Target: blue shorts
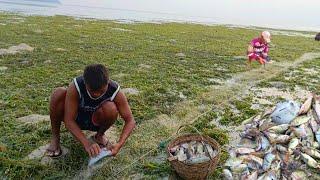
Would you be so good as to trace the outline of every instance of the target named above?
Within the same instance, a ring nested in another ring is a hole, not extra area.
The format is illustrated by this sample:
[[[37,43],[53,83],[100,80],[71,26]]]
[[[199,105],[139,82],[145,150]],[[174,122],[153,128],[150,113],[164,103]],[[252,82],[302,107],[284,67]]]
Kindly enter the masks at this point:
[[[95,132],[99,130],[99,127],[93,124],[92,120],[93,112],[90,112],[78,111],[78,116],[77,114],[76,122],[82,131],[83,130],[95,131]]]

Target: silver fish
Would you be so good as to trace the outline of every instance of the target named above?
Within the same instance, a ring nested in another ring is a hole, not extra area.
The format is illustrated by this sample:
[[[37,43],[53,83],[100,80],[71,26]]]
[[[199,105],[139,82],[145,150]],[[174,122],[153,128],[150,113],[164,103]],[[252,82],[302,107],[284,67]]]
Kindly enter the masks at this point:
[[[289,150],[285,147],[279,144],[277,144],[276,147],[277,150],[282,153],[287,153],[288,151]]]
[[[318,123],[319,125],[320,123],[320,96],[314,96],[314,104],[313,108],[315,115],[315,119]]]
[[[263,170],[266,171],[270,168],[272,163],[276,156],[274,154],[270,153],[269,153],[265,155],[262,167]]]
[[[245,126],[245,130],[253,128],[257,128],[257,123],[254,123],[254,122],[250,124],[246,124]]]
[[[276,161],[277,160],[273,161],[273,163],[271,165],[270,169],[277,171],[279,171],[281,167],[281,161],[278,160]]]
[[[320,143],[320,128],[315,134],[317,142]]]
[[[180,161],[181,162],[186,160],[187,159],[187,155],[185,154],[184,149],[183,147],[180,147],[177,153],[178,161]]]
[[[189,145],[187,144],[189,143],[184,143],[179,146],[182,147],[185,149],[187,149]]]
[[[308,177],[306,173],[303,171],[301,170],[297,170],[293,172],[290,177],[292,180],[301,180],[308,179]]]
[[[279,144],[288,143],[290,140],[292,138],[288,135],[281,135],[277,136],[274,140],[274,143],[281,143]]]
[[[260,133],[261,132],[257,129],[255,128],[252,128],[248,129],[244,131],[240,134],[240,137],[244,138],[248,138],[250,139],[255,137],[259,135]]]
[[[245,125],[250,123],[252,123],[255,118],[258,117],[257,115],[253,116],[241,122],[241,125]],[[260,118],[260,117],[259,118]]]
[[[266,177],[267,179],[267,173],[263,173],[265,174],[260,175],[257,180],[265,180]]]
[[[299,141],[298,138],[294,138],[290,140],[288,147],[289,153],[292,154],[293,150],[299,145]]]
[[[275,126],[269,128],[268,130],[273,133],[277,133],[281,134],[285,132],[289,127],[289,124],[283,124]]]
[[[223,169],[223,175],[225,179],[226,180],[233,180],[233,176],[230,170],[226,169]]]
[[[269,171],[265,173],[258,177],[258,180],[277,180],[278,179],[275,171]]]
[[[300,139],[300,143],[302,147],[313,147],[311,146],[315,143],[311,141],[311,142],[306,138],[302,139]]]
[[[224,166],[228,167],[239,166],[241,163],[242,165],[243,159],[235,157],[231,157],[233,158],[229,158],[225,163]]]
[[[112,155],[112,152],[111,151],[106,149],[107,148],[102,148],[101,152],[95,157],[91,157],[88,163],[88,166],[91,167],[99,161],[103,159],[104,158],[108,157]]]
[[[319,127],[318,123],[316,122],[313,116],[312,116],[309,122],[309,125],[314,133],[318,131]]]
[[[310,156],[316,158],[320,159],[320,152],[314,149],[309,148],[305,147],[302,147],[302,151],[303,151]]]
[[[241,154],[241,155],[245,154],[249,154],[255,152],[255,150],[251,148],[237,148],[236,150],[236,154]]]
[[[261,132],[267,137],[270,143],[272,143],[276,140],[275,139],[278,135],[277,134],[265,131]]]
[[[278,180],[280,176],[280,170],[279,169],[277,170],[272,169],[271,171],[267,172],[267,180]]]
[[[210,161],[210,158],[206,156],[198,156],[200,157],[196,157],[189,159],[188,158],[185,162],[188,164],[196,164],[205,162]]]
[[[197,141],[192,141],[188,144],[192,145],[196,145],[197,143]]]
[[[208,153],[211,159],[215,157],[217,155],[217,151],[213,150],[213,149],[209,144],[205,144],[205,149]]]
[[[170,153],[174,155],[175,155],[178,149],[179,149],[179,145],[178,145],[174,146],[174,147],[170,149]]]
[[[185,149],[185,153],[187,157],[187,159],[189,159],[195,157],[195,156],[191,151],[189,148],[187,149]]]
[[[295,136],[299,138],[303,138],[307,136],[307,133],[306,128],[304,124],[300,125],[300,126],[295,128],[291,128],[291,129]]]
[[[256,180],[258,177],[258,171],[254,171],[250,174],[251,173],[248,174],[244,174],[246,175],[241,176],[241,180]]]
[[[260,121],[258,126],[260,131],[265,131],[265,130],[270,128],[271,127],[275,126],[276,124],[274,122],[273,123],[271,119],[265,119],[261,121]]]
[[[310,167],[318,169],[320,168],[320,165],[318,164],[316,160],[315,160],[310,156],[304,153],[301,153],[301,157],[304,162]]]
[[[302,105],[299,111],[298,115],[304,114],[308,112],[310,109],[312,104],[313,96],[315,95],[311,94],[307,97],[307,98],[305,102]]]
[[[194,144],[190,143],[188,145],[188,151],[189,151],[191,156],[195,156],[196,154],[196,149]]]
[[[263,159],[259,157],[252,155],[247,155],[243,156],[244,161],[249,162],[251,161],[256,163],[260,166],[262,167],[263,163]]]
[[[267,132],[263,132],[264,135],[269,139],[270,143],[286,143],[290,140],[290,136],[288,135],[280,135],[273,133]]]
[[[232,171],[232,172],[239,173],[243,172],[243,171],[247,170],[248,166],[245,164],[241,164],[237,166],[230,167]]]
[[[197,142],[196,149],[197,154],[201,154],[201,155],[205,153],[204,150],[203,144],[199,142],[198,144]]]
[[[243,147],[252,148],[256,148],[257,147],[257,143],[254,141],[250,139],[246,138],[242,138],[240,141],[240,143],[236,146],[239,147]]]
[[[311,128],[307,126],[305,128],[307,133],[307,137],[306,137],[309,142],[312,143],[314,142],[314,137],[315,139],[314,134]]]
[[[290,124],[292,126],[298,126],[302,124],[306,123],[312,118],[306,115],[302,115],[304,116],[299,116],[294,119]]]
[[[317,149],[320,147],[320,144],[317,142],[313,142],[311,146],[312,148]]]
[[[252,161],[251,161],[247,163],[249,169],[254,170],[260,170],[261,166],[260,166],[256,163]]]
[[[262,135],[257,138],[258,147],[257,145],[256,151],[258,151],[262,150],[262,151],[267,149],[270,145],[270,143],[268,139],[263,135]]]

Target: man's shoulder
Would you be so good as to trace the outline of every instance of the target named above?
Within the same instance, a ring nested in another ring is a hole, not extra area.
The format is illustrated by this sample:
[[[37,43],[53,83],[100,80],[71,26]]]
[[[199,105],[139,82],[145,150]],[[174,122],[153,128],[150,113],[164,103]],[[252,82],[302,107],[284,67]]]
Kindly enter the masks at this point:
[[[84,81],[84,77],[82,75],[80,76],[74,77],[74,80],[80,81]]]
[[[112,87],[117,88],[120,86],[119,83],[111,79],[110,78],[108,85]]]
[[[111,94],[111,101],[113,101],[116,96],[117,96],[120,91],[120,85],[115,81],[110,79],[108,85],[108,92],[110,96]]]

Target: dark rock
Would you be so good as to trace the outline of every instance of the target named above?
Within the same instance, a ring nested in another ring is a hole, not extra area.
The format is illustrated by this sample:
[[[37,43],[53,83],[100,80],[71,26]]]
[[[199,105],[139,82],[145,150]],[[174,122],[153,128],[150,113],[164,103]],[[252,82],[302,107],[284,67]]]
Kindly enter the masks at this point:
[[[49,115],[48,115],[32,114],[30,115],[18,118],[17,120],[21,122],[28,123],[35,123],[43,121],[50,121],[50,119]]]
[[[316,42],[317,41],[320,41],[320,33],[318,33],[315,37]]]
[[[280,89],[283,89],[287,87],[287,86],[284,82],[276,81],[272,81],[274,82],[269,82],[272,86],[273,87]]]
[[[123,93],[133,95],[138,95],[139,93],[139,91],[137,89],[133,88],[125,88],[121,90]]]

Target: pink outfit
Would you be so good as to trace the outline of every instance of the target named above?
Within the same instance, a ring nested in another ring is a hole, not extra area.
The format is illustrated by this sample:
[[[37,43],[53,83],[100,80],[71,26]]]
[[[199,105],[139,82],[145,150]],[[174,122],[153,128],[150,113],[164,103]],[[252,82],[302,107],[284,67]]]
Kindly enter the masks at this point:
[[[253,48],[253,51],[255,52],[249,53],[248,54],[249,60],[259,60],[260,57],[264,59],[266,59],[267,55],[267,54],[269,51],[269,47],[267,43],[263,43],[261,39],[259,37],[254,39],[250,43]]]

